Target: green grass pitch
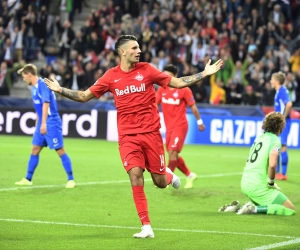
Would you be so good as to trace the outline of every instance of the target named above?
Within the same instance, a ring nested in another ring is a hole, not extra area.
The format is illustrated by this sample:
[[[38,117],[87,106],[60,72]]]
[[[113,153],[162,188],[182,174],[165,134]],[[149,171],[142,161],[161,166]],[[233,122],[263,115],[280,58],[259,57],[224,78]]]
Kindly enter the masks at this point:
[[[289,217],[258,215],[240,215],[216,212],[219,207],[236,199],[243,203],[247,200],[240,190],[240,178],[249,148],[245,147],[226,147],[186,145],[183,150],[182,155],[190,169],[199,175],[192,190],[175,190],[171,187],[163,190],[156,188],[150,180],[150,175],[146,173],[145,189],[148,200],[150,218],[155,235],[155,239],[135,239],[131,236],[140,230],[140,223],[134,205],[130,186],[127,175],[122,166],[119,156],[117,143],[100,140],[74,139],[65,139],[65,148],[72,161],[75,180],[78,185],[75,189],[64,189],[67,179],[59,158],[55,152],[45,148],[41,153],[40,162],[33,179],[34,188],[16,188],[14,183],[24,177],[31,148],[31,136],[6,136],[0,135],[0,250],[21,249],[44,249],[104,249],[147,249],[151,250],[204,249],[300,249],[300,219],[299,214]],[[290,163],[288,171],[288,182],[276,182],[299,210],[300,204],[300,163],[299,150],[289,150]],[[183,186],[185,182],[183,175],[176,170],[177,174],[181,177]]]

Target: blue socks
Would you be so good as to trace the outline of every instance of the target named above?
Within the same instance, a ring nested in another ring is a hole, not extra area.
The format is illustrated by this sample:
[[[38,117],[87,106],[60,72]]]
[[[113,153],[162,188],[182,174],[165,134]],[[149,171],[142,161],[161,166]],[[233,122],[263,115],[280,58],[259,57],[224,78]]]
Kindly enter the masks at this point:
[[[63,154],[65,155],[60,156],[63,166],[68,176],[68,180],[73,180],[74,178],[73,179],[72,166],[71,161],[68,155],[67,154]]]
[[[31,154],[28,164],[27,175],[26,174],[26,179],[30,181],[32,180],[32,177],[37,166],[39,161],[39,155],[33,155]]]
[[[282,170],[282,174],[285,175],[286,175],[288,162],[288,154],[286,150],[285,152],[281,152],[281,156]]]
[[[27,180],[31,181],[35,170],[38,164],[39,160],[39,155],[32,155],[31,153],[30,158],[28,164],[28,166],[26,178]],[[64,168],[68,176],[68,180],[73,180],[72,165],[69,156],[66,154],[65,154],[60,157]]]

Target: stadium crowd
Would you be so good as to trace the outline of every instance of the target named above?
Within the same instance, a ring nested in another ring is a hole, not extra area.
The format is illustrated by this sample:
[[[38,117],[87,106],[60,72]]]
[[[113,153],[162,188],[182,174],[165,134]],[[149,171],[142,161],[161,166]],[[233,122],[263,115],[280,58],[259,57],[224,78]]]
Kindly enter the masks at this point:
[[[179,70],[178,77],[200,72],[209,58],[215,60],[222,58],[224,62],[223,69],[215,75],[200,82],[191,88],[197,103],[260,105],[273,106],[275,93],[269,82],[272,74],[280,70],[286,73],[286,85],[290,92],[290,96],[294,106],[300,106],[300,0],[226,0],[222,1],[206,0],[112,0],[106,5],[100,3],[98,9],[93,9],[79,31],[75,32],[72,26],[74,15],[81,12],[82,4],[88,4],[80,0],[12,0],[6,1],[0,0],[1,5],[0,14],[0,95],[9,95],[9,90],[13,84],[14,70],[24,63],[34,61],[41,52],[45,57],[45,66],[39,71],[42,78],[54,73],[62,86],[73,89],[87,89],[108,69],[119,63],[119,58],[114,51],[114,43],[120,34],[131,34],[137,37],[142,51],[141,60],[148,62],[161,70],[169,63],[177,65]],[[112,99],[112,95],[108,93],[103,99]]]

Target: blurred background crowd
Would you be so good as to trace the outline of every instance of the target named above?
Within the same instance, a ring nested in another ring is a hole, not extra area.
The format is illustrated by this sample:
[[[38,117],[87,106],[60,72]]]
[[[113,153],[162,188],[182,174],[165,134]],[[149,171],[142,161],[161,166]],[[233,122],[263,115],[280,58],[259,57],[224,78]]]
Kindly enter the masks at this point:
[[[177,65],[179,70],[178,77],[194,74],[203,70],[209,58],[214,61],[221,58],[225,61],[221,72],[200,82],[191,88],[197,103],[248,105],[258,105],[273,106],[275,93],[270,84],[271,74],[279,70],[286,73],[286,85],[290,93],[291,100],[295,106],[300,106],[300,0],[222,0],[124,0],[98,1],[97,8],[90,8],[90,14],[82,23],[78,31],[73,28],[74,21],[84,8],[89,8],[89,0],[0,0],[0,95],[9,95],[16,78],[15,70],[25,63],[37,61],[42,55],[44,63],[39,72],[42,77],[47,77],[53,72],[63,87],[82,90],[91,86],[108,69],[119,64],[119,58],[114,51],[114,44],[120,34],[131,34],[137,37],[142,51],[141,60],[150,63],[161,70],[169,63]],[[108,93],[100,100],[113,99],[112,95]]]

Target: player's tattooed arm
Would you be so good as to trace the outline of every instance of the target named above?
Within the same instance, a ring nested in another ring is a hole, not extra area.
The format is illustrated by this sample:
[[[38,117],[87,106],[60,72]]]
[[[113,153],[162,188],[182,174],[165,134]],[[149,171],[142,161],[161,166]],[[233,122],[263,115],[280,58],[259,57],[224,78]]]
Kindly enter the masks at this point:
[[[51,77],[51,79],[47,79],[47,78],[44,79],[45,83],[49,89],[62,95],[72,100],[79,102],[86,102],[94,98],[95,97],[89,89],[88,89],[84,91],[73,90],[62,87],[59,84],[55,79],[54,77]]]
[[[61,95],[62,95],[70,99],[75,100],[73,101],[83,102],[85,101],[85,97],[86,97],[84,92],[83,91],[73,90],[65,88],[62,87],[61,90]]]
[[[205,73],[201,72],[197,74],[195,74],[191,76],[181,77],[180,79],[185,83],[190,85],[187,86],[189,86],[197,82],[202,80],[203,78],[204,80],[204,74]]]
[[[169,84],[167,84],[171,87],[176,88],[181,88],[188,87],[202,80],[206,77],[214,74],[220,70],[223,64],[223,60],[219,60],[215,63],[211,65],[210,66],[211,60],[209,60],[205,67],[204,71],[201,72],[190,76],[187,76],[179,78],[172,77],[172,78]]]
[[[72,100],[79,102],[86,102],[94,98],[95,97],[89,89],[88,89],[84,91],[73,90],[65,88],[62,87],[60,92],[59,93],[64,96]]]
[[[199,81],[203,80],[205,77],[203,72],[201,72],[194,75],[188,76],[187,76],[179,78],[173,77],[168,85],[169,86],[175,88],[182,88],[190,86],[194,84]]]

